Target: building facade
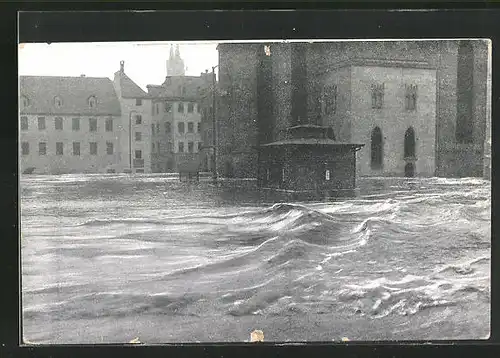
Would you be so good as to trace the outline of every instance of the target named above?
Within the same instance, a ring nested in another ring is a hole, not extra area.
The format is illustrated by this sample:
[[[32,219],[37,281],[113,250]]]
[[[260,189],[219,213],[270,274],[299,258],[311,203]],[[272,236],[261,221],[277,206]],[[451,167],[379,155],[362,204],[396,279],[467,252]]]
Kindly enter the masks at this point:
[[[124,125],[122,121],[120,103],[110,80],[106,78],[72,77],[53,77],[21,76],[20,81],[20,172],[31,171],[42,174],[121,172],[123,168],[121,133]]]
[[[134,173],[150,173],[152,166],[152,153],[150,144],[152,141],[152,102],[147,93],[143,90],[126,75],[124,68],[124,61],[121,61],[119,70],[114,75],[113,85],[121,106],[121,123],[123,124],[120,138],[122,151],[123,171]]]
[[[151,149],[152,153],[152,167],[154,172],[177,172],[180,166],[190,163],[200,163],[200,154],[202,150],[201,109],[200,98],[201,78],[192,76],[181,76],[177,77],[167,77],[164,83],[160,86],[148,86],[149,97],[152,102],[153,114],[151,127],[152,135]]]
[[[151,105],[144,92],[124,74],[124,63],[122,62],[120,71],[116,73],[114,82],[107,78],[34,76],[20,76],[20,127],[20,172],[33,172],[39,174],[91,173],[150,172],[150,159],[149,146],[145,145],[149,140],[148,130],[151,119]]]
[[[223,176],[255,177],[257,155],[256,146],[280,139],[288,127],[307,124],[331,127],[337,141],[362,143],[366,146],[357,153],[357,175],[380,176],[388,175],[399,176],[482,176],[487,110],[487,72],[489,42],[485,41],[406,41],[244,44],[219,44],[220,89],[228,94],[221,97],[218,110],[219,152],[218,170]]]
[[[177,47],[175,56],[171,47],[169,62],[167,60],[167,73],[174,73],[178,75],[168,75],[162,85],[148,85],[148,97],[151,101],[152,105],[151,141],[150,145],[152,156],[152,172],[177,172],[186,166],[194,167],[198,170],[208,170],[208,160],[204,151],[204,142],[202,117],[206,111],[202,108],[206,103],[210,90],[210,82],[211,78],[208,73],[203,73],[199,76],[185,76],[184,72],[180,70],[184,65]]]

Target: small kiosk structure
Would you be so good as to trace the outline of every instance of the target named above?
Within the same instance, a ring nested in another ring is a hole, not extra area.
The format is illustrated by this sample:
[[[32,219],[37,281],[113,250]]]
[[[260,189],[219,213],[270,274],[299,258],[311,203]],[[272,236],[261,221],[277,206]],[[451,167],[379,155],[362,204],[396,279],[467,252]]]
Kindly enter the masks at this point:
[[[314,125],[298,125],[287,129],[284,139],[259,146],[258,183],[259,187],[293,192],[317,194],[328,196],[335,196],[354,192],[356,188],[356,152],[362,148],[365,144],[344,143],[336,141],[332,128]]]

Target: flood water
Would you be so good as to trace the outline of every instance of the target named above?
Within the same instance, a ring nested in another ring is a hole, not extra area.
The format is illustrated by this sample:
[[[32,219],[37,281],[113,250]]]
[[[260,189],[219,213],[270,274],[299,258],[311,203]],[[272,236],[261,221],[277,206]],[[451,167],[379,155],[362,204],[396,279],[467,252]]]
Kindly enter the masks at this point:
[[[266,341],[331,341],[347,337],[351,340],[426,340],[487,338],[490,331],[490,272],[491,216],[490,183],[479,179],[391,179],[375,178],[357,180],[361,192],[355,198],[318,202],[283,202],[268,195],[263,199],[253,191],[239,191],[217,188],[209,182],[188,185],[173,178],[157,175],[106,175],[24,176],[21,180],[21,222],[23,333],[25,339],[34,343],[125,343],[136,337],[145,343],[186,342],[241,342],[249,339],[251,330],[263,329]]]

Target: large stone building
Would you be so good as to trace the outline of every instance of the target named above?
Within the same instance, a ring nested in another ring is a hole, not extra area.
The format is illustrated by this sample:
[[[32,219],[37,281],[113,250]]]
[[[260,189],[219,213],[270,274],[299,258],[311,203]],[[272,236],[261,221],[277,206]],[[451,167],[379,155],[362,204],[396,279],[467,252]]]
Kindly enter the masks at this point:
[[[403,41],[245,44],[229,43],[219,45],[219,86],[223,93],[217,111],[219,139],[217,167],[222,176],[255,177],[257,173],[257,146],[282,139],[289,127],[304,124],[331,126],[336,141],[361,143],[366,145],[357,155],[357,175],[376,176],[482,176],[484,167],[486,119],[489,114],[488,85],[489,42],[480,40],[474,41],[447,40],[443,41]]]
[[[123,172],[150,172],[149,147],[143,144],[148,141],[148,132],[151,115],[151,105],[144,92],[124,74],[124,65],[122,61],[120,71],[116,73],[114,82],[107,78],[77,77],[20,76],[20,168],[22,172],[31,171],[42,174]]]
[[[185,76],[183,68],[184,64],[177,48],[174,56],[172,48],[167,63],[167,74],[172,73],[174,75],[168,75],[162,85],[147,85],[148,97],[152,102],[152,121],[151,125],[152,139],[151,143],[152,161],[152,172],[177,172],[184,166],[194,166],[196,170],[208,170],[208,161],[207,154],[203,152],[202,106],[206,101],[211,83],[211,75],[203,72],[200,76]]]

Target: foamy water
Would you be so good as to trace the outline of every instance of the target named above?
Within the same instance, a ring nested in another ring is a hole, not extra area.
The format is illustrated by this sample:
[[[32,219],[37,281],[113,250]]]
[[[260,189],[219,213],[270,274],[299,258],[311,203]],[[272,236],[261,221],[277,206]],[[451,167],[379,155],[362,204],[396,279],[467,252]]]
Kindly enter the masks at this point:
[[[21,182],[23,323],[25,338],[31,342],[50,343],[100,343],[125,342],[139,335],[144,342],[244,341],[251,330],[263,328],[267,340],[295,341],[336,339],[344,335],[353,340],[422,339],[475,339],[488,337],[490,320],[490,183],[479,179],[368,179],[359,181],[361,192],[358,198],[326,202],[276,203],[268,197],[263,202],[256,193],[225,191],[208,183],[188,185],[157,175],[130,176],[120,175],[25,176]]]

